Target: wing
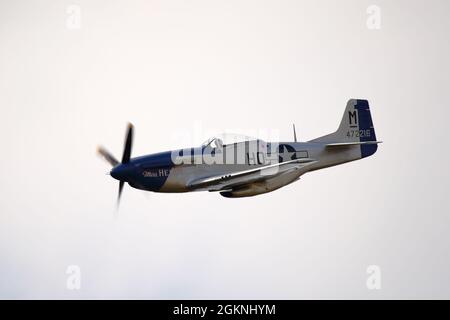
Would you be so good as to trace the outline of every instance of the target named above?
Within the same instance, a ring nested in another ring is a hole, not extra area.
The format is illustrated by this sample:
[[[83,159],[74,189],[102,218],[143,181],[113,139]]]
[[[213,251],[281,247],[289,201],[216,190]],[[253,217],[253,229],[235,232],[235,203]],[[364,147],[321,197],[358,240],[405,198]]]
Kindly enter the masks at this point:
[[[263,166],[252,169],[214,176],[210,176],[205,178],[195,179],[189,183],[189,187],[199,190],[220,191],[226,190],[238,185],[245,184],[270,178],[280,175],[292,170],[303,168],[317,162],[315,159],[306,158],[302,158]]]

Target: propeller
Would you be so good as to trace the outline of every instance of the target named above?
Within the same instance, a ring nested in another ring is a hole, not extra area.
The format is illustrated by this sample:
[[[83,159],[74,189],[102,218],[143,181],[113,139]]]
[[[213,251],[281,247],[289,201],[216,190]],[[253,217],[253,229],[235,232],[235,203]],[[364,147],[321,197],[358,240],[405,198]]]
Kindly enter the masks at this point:
[[[129,122],[127,129],[123,152],[122,159],[120,163],[111,153],[101,146],[97,147],[97,152],[100,156],[114,167],[111,171],[111,173],[119,168],[121,165],[126,164],[130,161],[132,148],[133,134],[133,125]],[[121,179],[120,175],[112,174],[114,178],[119,179],[119,187],[117,201],[117,205],[119,205],[121,196],[125,182],[125,180]]]

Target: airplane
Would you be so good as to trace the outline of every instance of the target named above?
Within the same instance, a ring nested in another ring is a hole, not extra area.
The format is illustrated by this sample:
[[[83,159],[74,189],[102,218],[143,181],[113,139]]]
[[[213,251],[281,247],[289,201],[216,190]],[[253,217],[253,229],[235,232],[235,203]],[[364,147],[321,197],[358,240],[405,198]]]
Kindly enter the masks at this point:
[[[376,138],[368,101],[360,99],[350,99],[347,104],[340,124],[337,131],[306,142],[298,142],[294,126],[294,142],[266,142],[260,139],[248,137],[235,137],[227,143],[220,137],[214,137],[197,147],[162,152],[139,157],[131,158],[133,135],[133,124],[128,125],[122,158],[120,162],[103,147],[98,147],[98,154],[113,166],[110,175],[119,181],[118,204],[126,181],[133,188],[149,191],[171,193],[198,191],[218,192],[224,197],[231,198],[255,196],[276,190],[298,180],[305,173],[368,157],[376,153],[379,142]]]

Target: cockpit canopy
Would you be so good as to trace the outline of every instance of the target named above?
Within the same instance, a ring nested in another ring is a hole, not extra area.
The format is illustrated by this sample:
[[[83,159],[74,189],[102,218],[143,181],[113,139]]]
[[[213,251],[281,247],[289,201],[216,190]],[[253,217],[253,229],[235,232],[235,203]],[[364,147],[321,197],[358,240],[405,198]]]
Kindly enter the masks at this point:
[[[229,133],[225,133],[210,138],[203,143],[202,142],[201,148],[205,148],[209,146],[213,148],[222,148],[223,146],[235,144],[237,143],[248,142],[252,141],[260,143],[265,142],[261,140],[253,137],[240,134]]]

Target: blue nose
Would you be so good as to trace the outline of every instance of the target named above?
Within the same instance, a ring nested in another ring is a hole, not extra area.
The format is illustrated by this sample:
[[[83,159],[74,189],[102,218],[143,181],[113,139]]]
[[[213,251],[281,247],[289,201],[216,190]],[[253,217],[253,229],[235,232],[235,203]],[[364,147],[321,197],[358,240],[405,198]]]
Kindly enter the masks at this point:
[[[110,173],[112,177],[120,181],[127,181],[130,179],[133,169],[132,171],[133,167],[131,165],[127,164],[120,164],[118,165],[112,169]]]

